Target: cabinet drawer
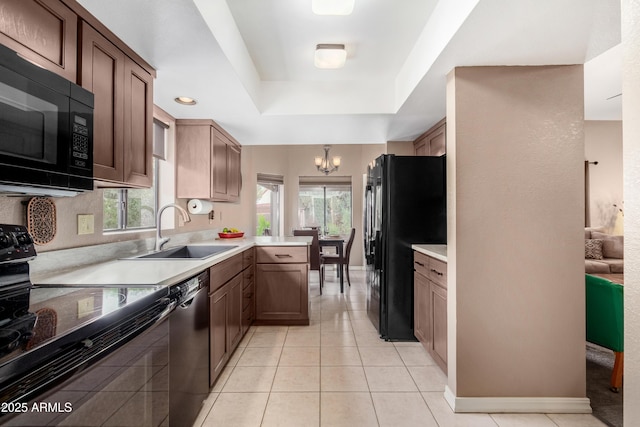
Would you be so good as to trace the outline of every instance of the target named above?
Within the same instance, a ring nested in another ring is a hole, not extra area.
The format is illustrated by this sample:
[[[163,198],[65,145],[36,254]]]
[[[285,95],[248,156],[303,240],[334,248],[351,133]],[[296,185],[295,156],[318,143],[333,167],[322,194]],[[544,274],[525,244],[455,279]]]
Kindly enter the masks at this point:
[[[253,284],[251,284],[251,285],[243,289],[243,301],[242,306],[243,310],[246,310],[250,305],[251,307],[253,300],[254,302],[255,294],[255,288]]]
[[[246,330],[253,322],[255,318],[255,310],[253,305],[249,306],[243,310],[242,317],[242,322],[243,328],[246,332]]]
[[[418,273],[424,275],[425,277],[429,277],[429,270],[430,262],[431,258],[420,252],[414,251],[414,270]]]
[[[256,247],[256,255],[257,263],[262,264],[285,263],[308,263],[308,246],[271,246],[267,247]]]
[[[447,287],[447,263],[433,258],[429,258],[429,274],[428,276],[431,281],[438,284],[446,289]]]
[[[253,284],[254,282],[254,269],[255,268],[251,267],[244,270],[243,271],[243,287],[246,288]]]
[[[227,282],[236,275],[242,271],[242,254],[238,254],[211,267],[210,272],[210,293],[212,293]]]
[[[242,254],[242,268],[245,269],[249,267],[253,266],[255,258],[254,253],[254,248],[250,248],[252,249],[245,250]]]

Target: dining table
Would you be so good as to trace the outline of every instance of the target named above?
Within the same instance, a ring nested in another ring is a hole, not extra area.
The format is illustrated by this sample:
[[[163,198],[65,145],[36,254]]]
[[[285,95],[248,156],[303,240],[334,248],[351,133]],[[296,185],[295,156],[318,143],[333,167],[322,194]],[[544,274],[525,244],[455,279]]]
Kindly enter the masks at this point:
[[[321,235],[318,240],[322,257],[322,248],[328,247],[332,247],[336,248],[336,252],[338,256],[342,259],[344,255],[344,238],[338,235]],[[337,274],[340,280],[340,292],[344,294],[344,276],[343,265],[339,262]]]

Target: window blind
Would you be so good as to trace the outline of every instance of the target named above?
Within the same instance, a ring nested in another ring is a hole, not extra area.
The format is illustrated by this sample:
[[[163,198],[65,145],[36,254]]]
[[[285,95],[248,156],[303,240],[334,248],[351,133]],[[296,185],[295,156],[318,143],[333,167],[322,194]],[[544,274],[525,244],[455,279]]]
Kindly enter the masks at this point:
[[[257,176],[257,182],[260,183],[276,185],[283,185],[284,183],[284,177],[280,175],[262,173],[258,173]]]

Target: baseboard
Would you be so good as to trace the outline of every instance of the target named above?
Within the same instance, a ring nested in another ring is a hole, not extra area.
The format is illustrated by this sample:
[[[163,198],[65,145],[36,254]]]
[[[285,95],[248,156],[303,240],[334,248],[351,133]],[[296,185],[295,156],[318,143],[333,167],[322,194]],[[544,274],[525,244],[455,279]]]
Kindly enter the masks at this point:
[[[456,397],[449,387],[446,385],[444,395],[445,399],[455,413],[461,413],[592,413],[592,409],[588,398],[520,397]]]

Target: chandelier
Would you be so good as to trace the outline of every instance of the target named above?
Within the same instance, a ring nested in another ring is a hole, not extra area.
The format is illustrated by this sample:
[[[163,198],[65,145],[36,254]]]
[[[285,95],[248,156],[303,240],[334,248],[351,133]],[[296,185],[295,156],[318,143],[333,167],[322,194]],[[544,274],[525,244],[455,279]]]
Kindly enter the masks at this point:
[[[317,170],[327,175],[335,171],[337,171],[341,163],[341,157],[335,156],[331,159],[329,159],[329,151],[332,146],[326,145],[323,147],[324,151],[324,157],[318,156],[315,157],[315,163]]]

